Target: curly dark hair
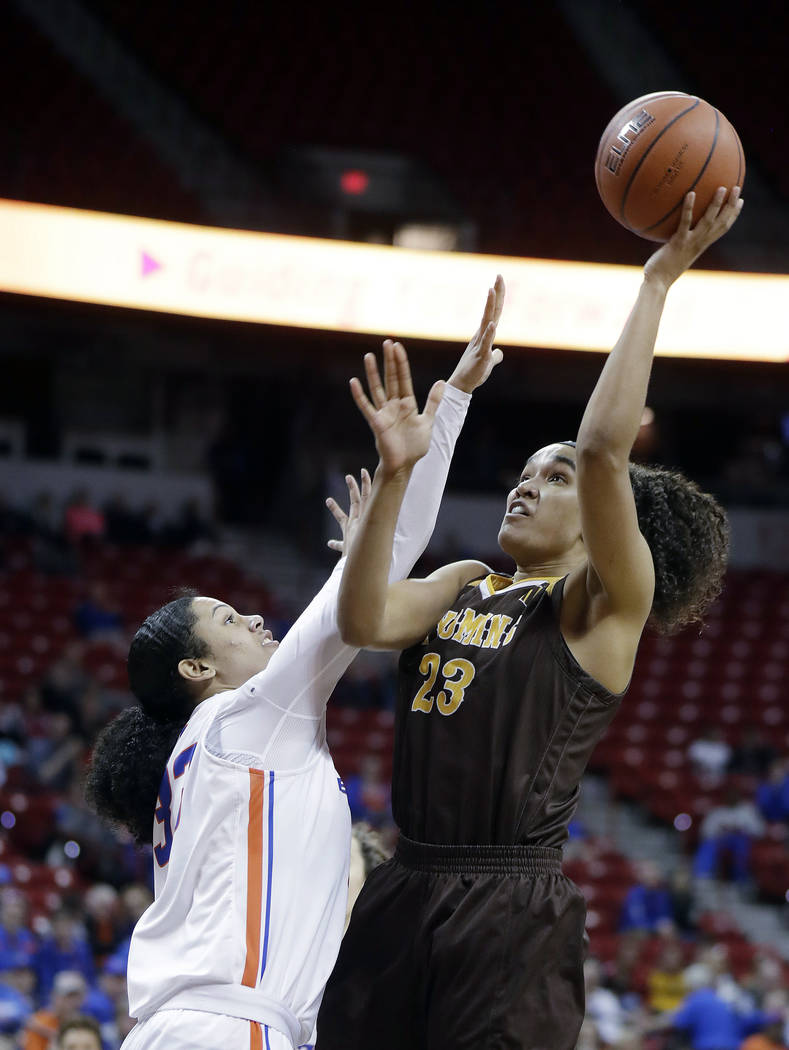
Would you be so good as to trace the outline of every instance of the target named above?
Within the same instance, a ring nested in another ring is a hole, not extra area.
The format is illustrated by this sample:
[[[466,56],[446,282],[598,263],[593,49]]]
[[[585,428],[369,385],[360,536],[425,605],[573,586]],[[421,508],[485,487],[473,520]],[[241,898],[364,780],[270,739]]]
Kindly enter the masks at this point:
[[[729,526],[725,512],[712,495],[702,491],[698,485],[680,473],[662,468],[631,463],[629,470],[640,529],[651,551],[655,570],[655,591],[649,625],[662,634],[675,633],[690,623],[701,622],[706,611],[721,591],[729,553]]]
[[[190,716],[195,698],[178,670],[179,660],[206,656],[209,652],[208,645],[194,631],[197,618],[193,606],[194,592],[188,592],[152,613],[139,628],[131,643],[128,659],[129,682],[138,703],[126,709],[101,731],[95,743],[85,784],[85,796],[99,816],[112,825],[125,827],[140,845],[150,842],[157,799],[167,762],[179,735]]]

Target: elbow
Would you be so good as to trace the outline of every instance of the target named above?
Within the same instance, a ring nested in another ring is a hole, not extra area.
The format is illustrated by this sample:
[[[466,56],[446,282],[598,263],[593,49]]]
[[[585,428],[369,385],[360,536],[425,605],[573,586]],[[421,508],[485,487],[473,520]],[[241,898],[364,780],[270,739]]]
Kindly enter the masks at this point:
[[[368,647],[374,642],[369,621],[362,621],[352,615],[344,614],[341,609],[338,615],[338,629],[343,644],[358,648]]]
[[[611,441],[610,436],[600,431],[587,434],[579,434],[576,449],[576,458],[579,468],[586,473],[618,473],[627,468],[629,461],[630,446],[623,446],[617,447],[616,443]]]

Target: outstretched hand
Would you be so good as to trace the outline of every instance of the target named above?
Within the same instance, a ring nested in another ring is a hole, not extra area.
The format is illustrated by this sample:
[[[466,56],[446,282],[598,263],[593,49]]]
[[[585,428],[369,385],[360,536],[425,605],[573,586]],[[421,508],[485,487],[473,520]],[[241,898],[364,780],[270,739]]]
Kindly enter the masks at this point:
[[[338,540],[334,539],[328,541],[329,548],[338,552],[343,555],[348,553],[355,533],[370,495],[371,487],[371,480],[368,471],[363,468],[361,472],[361,488],[352,475],[346,475],[346,482],[349,494],[349,509],[347,514],[337,502],[331,497],[326,499],[326,505],[340,526],[342,538]]]
[[[725,187],[719,187],[710,204],[695,226],[691,227],[695,193],[691,192],[686,195],[678,228],[669,240],[648,259],[644,269],[645,279],[662,284],[666,289],[710,246],[731,228],[739,215],[744,202],[740,195],[740,187],[734,186],[728,194]]]
[[[370,353],[365,355],[364,361],[369,393],[369,399],[360,381],[355,377],[349,382],[353,399],[373,432],[379,457],[379,469],[388,477],[407,471],[428,451],[436,411],[443,395],[444,381],[437,381],[429,392],[423,412],[419,413],[416,399],[414,395],[408,359],[403,344],[387,340],[383,342],[384,364],[384,381],[382,382],[375,356]]]
[[[485,382],[494,368],[503,358],[502,350],[493,348],[498,323],[500,319],[504,303],[505,287],[502,276],[498,275],[493,287],[489,289],[483,316],[479,328],[468,345],[450,378],[449,383],[461,390],[470,393]]]

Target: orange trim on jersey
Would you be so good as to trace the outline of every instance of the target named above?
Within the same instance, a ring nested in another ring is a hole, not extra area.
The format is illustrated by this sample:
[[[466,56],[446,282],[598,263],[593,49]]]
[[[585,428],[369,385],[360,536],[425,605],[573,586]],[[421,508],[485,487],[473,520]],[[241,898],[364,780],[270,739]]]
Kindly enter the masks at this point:
[[[247,842],[247,891],[246,914],[246,959],[241,985],[252,987],[257,986],[258,970],[260,959],[260,939],[262,908],[262,880],[263,798],[265,782],[265,772],[249,768],[250,791]],[[253,1047],[262,1047],[262,1043],[253,1043]]]
[[[250,1020],[250,1050],[262,1050],[263,1046],[263,1042],[262,1029],[260,1024]]]

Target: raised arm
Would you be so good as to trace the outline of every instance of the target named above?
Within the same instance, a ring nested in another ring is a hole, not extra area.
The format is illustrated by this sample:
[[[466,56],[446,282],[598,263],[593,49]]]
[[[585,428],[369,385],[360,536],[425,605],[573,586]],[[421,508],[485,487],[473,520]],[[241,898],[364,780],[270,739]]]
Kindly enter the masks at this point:
[[[724,188],[718,190],[710,206],[693,229],[691,223],[694,194],[687,195],[677,233],[648,260],[638,297],[621,335],[610,354],[584,412],[577,438],[577,481],[583,537],[588,557],[586,584],[589,617],[594,622],[613,615],[639,635],[650,612],[654,583],[654,572],[650,552],[639,530],[629,475],[629,456],[639,428],[644,407],[658,328],[668,289],[700,254],[732,226],[742,207],[738,186],[727,195]]]
[[[424,444],[405,351],[399,343],[385,346],[386,385],[381,384],[374,360],[365,361],[370,395],[368,399],[358,379],[351,382],[353,398],[373,431],[380,458],[372,489],[348,557],[340,593],[339,623],[342,636],[352,644],[373,648],[401,648],[424,636],[466,581],[486,569],[479,562],[464,562],[443,568],[424,581],[391,582],[397,578],[388,570],[394,553],[397,560],[396,520],[406,488],[409,496],[417,478]],[[504,285],[500,277],[488,297],[482,322],[442,395],[445,401],[457,396],[458,390],[468,393],[485,380],[503,355],[492,346],[503,303]],[[424,501],[416,507],[421,521],[427,523],[425,543],[432,529],[436,514],[427,515]],[[428,400],[424,416],[429,416],[432,398],[437,396],[435,387]]]

